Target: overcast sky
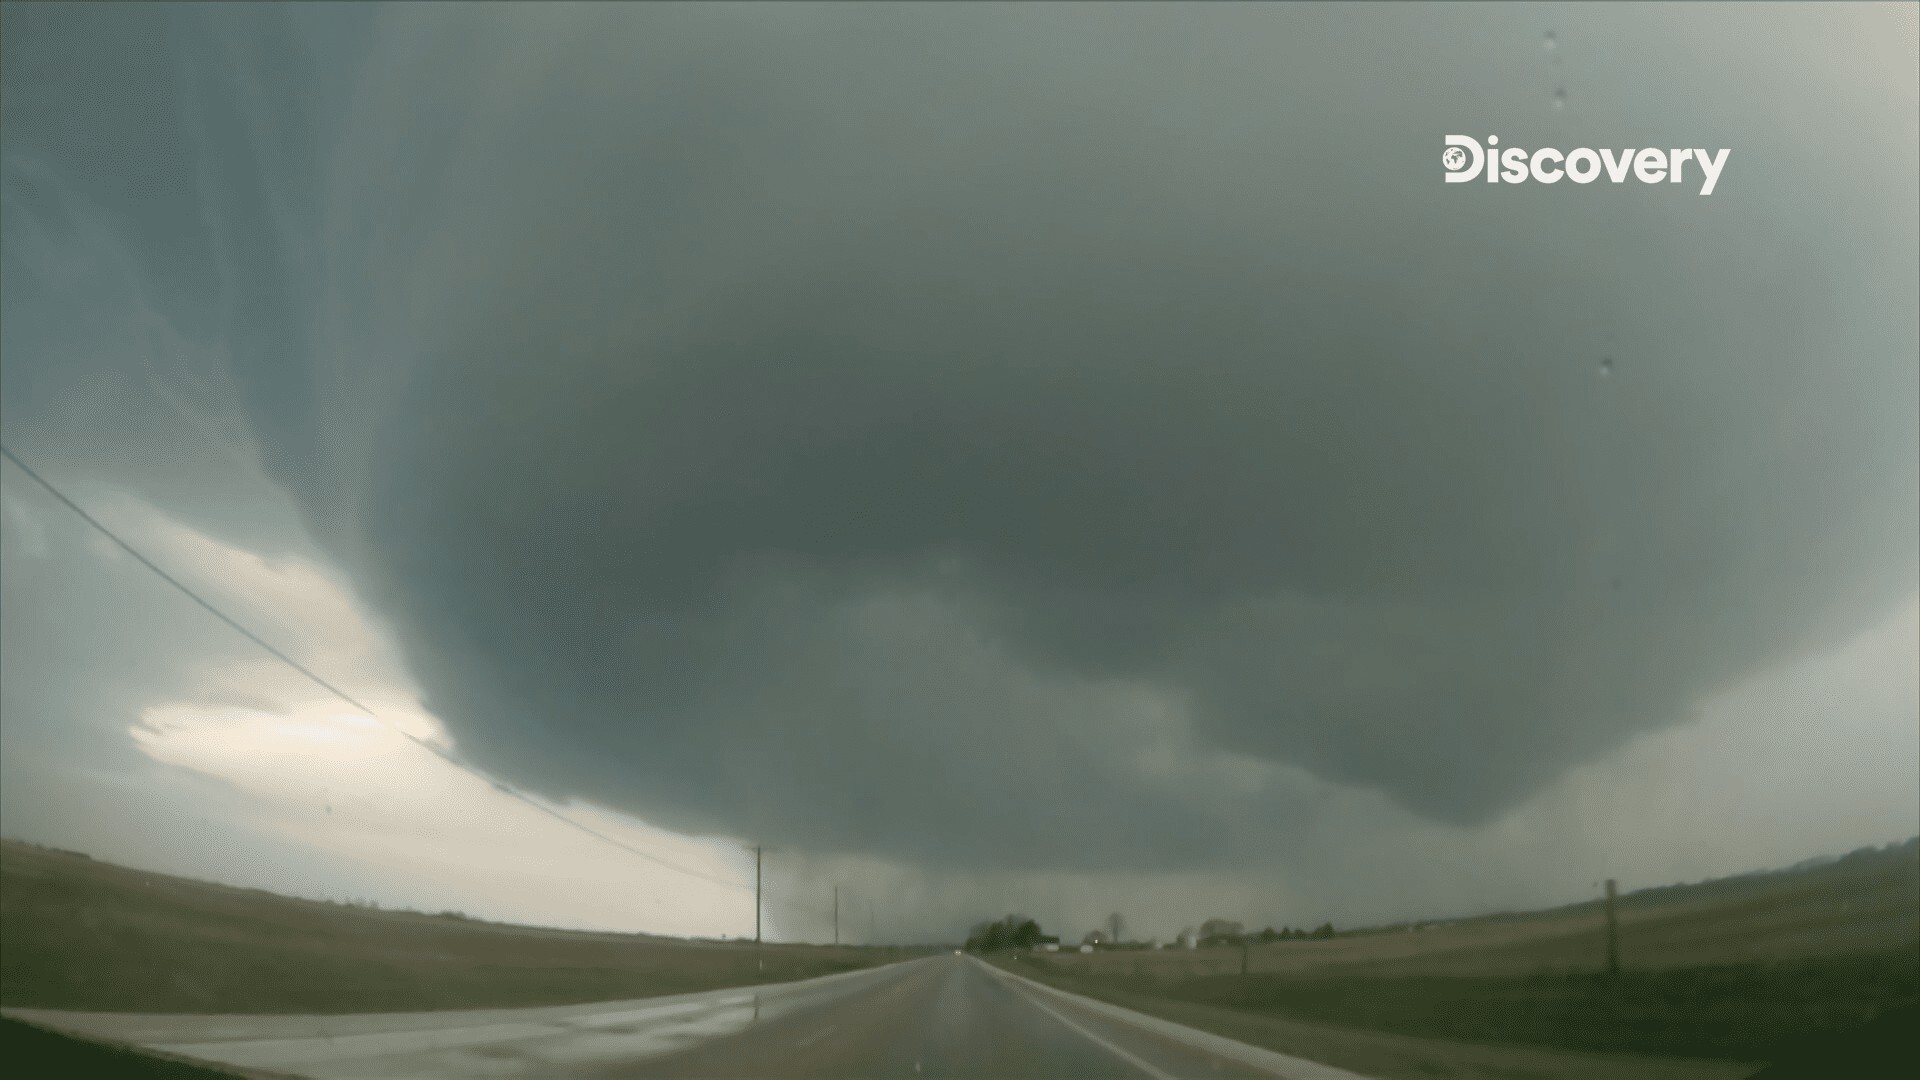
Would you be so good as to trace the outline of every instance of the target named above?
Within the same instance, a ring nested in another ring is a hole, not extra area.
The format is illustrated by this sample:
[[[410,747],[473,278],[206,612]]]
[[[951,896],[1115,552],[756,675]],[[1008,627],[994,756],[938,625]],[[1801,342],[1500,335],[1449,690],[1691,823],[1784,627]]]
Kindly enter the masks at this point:
[[[170,572],[379,714],[370,722],[202,611],[100,538],[9,463],[0,474],[0,782],[4,832],[161,870],[530,921],[708,934],[752,932],[750,845],[768,845],[777,934],[820,939],[839,882],[848,937],[936,936],[1012,908],[1075,934],[1117,907],[1145,935],[1225,914],[1256,923],[1351,923],[1585,899],[1609,875],[1631,888],[1779,864],[1920,832],[1920,96],[1914,7],[673,5],[6,6],[0,92],[0,414],[7,446]],[[1443,184],[1443,135],[1528,147],[1730,149],[1718,184]],[[494,787],[506,783],[692,875],[575,832]],[[463,775],[393,729],[472,763]]]

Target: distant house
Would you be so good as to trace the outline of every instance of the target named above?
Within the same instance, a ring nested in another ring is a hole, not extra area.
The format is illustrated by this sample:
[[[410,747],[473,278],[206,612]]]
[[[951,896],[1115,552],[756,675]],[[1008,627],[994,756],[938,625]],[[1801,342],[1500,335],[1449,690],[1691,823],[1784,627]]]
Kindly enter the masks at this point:
[[[1078,951],[1082,953],[1091,953],[1095,950],[1092,944],[1083,944],[1078,947]]]
[[[1178,937],[1178,947],[1186,949],[1196,949],[1199,942],[1199,935],[1197,931],[1191,928],[1182,930]]]

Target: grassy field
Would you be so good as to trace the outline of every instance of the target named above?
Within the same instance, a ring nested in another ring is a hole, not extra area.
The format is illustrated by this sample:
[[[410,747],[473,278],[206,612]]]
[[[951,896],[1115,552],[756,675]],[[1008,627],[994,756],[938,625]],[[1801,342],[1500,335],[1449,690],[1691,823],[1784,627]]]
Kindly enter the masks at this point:
[[[1857,853],[1825,866],[1651,890],[1621,897],[1618,909],[1621,960],[1627,970],[1640,971],[1776,962],[1920,948],[1920,842],[1892,849]],[[1500,976],[1568,975],[1602,970],[1605,956],[1604,919],[1599,902],[1544,911],[1486,917],[1345,932],[1327,941],[1304,940],[1253,946],[1246,959],[1251,973]],[[1108,976],[1141,976],[1174,981],[1241,972],[1239,949],[1168,950],[1059,955],[1053,959],[1079,973]]]
[[[137,871],[28,845],[0,840],[0,1004],[63,1009],[158,1012],[337,1013],[560,1004],[659,995],[802,978],[858,968],[898,958],[884,950],[711,942],[541,929],[301,900]]]
[[[1755,1063],[1796,1059],[1817,1046],[1828,1059],[1863,1041],[1853,1037],[1877,1020],[1877,1032],[1920,1008],[1920,843],[1862,853],[1814,868],[1655,890],[1622,898],[1619,908],[1621,975],[1604,974],[1604,920],[1599,905],[1353,932],[1323,941],[1293,941],[1240,949],[1132,951],[1024,956],[1010,965],[1030,977],[1271,1047],[1386,1076],[1744,1075]],[[1463,1057],[1449,1048],[1475,1044],[1494,1054]],[[1906,1069],[1916,1064],[1910,1037],[1901,1044]],[[1360,1030],[1394,1036],[1385,1042],[1357,1037]],[[1522,1059],[1500,1057],[1505,1050],[1528,1052]]]
[[[1602,975],[1546,976],[1447,976],[1285,975],[1209,976],[1168,986],[1105,980],[1116,988],[1214,1006],[1437,1039],[1740,1061],[1771,1061],[1810,1037],[1856,1029],[1891,1009],[1920,1002],[1920,955],[1887,953],[1768,964],[1626,972],[1616,980]]]

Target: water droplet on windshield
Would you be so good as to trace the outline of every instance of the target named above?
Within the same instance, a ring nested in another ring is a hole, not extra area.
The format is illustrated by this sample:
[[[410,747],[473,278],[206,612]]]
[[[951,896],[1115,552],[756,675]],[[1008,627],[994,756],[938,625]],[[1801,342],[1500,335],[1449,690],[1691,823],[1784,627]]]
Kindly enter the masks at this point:
[[[1543,36],[1543,47],[1548,51],[1552,51],[1556,49],[1558,44],[1557,33],[1552,30],[1546,30]]]
[[[1554,92],[1553,108],[1557,109],[1564,109],[1566,106],[1567,93],[1564,87],[1558,87]]]
[[[1613,373],[1614,361],[1612,357],[1604,357],[1600,360],[1599,367],[1599,374],[1603,377],[1608,377]]]

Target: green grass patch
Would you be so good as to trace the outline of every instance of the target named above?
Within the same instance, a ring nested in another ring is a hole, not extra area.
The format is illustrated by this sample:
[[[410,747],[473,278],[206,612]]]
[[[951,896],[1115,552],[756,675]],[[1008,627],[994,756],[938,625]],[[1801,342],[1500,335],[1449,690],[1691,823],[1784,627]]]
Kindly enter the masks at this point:
[[[1170,983],[1128,979],[1097,980],[1136,992],[1247,1011],[1438,1039],[1734,1060],[1771,1060],[1806,1040],[1857,1029],[1885,1013],[1920,1002],[1920,947],[1896,952],[1771,963],[1623,973],[1617,978],[1594,974],[1499,977],[1441,976],[1409,977],[1287,975],[1213,976]]]
[[[551,1005],[663,995],[813,977],[902,958],[886,950],[685,941],[633,935],[556,931],[452,917],[301,900],[137,871],[7,842],[0,845],[0,1004],[54,1009],[206,1013],[343,1013]]]

